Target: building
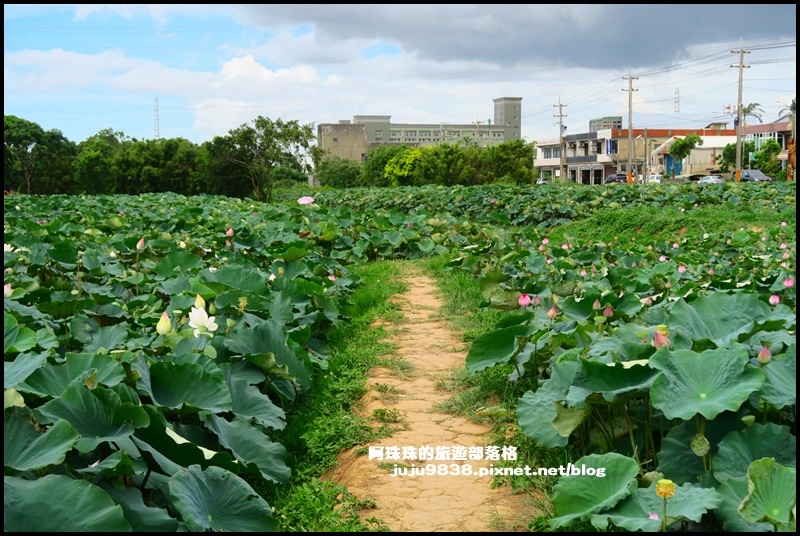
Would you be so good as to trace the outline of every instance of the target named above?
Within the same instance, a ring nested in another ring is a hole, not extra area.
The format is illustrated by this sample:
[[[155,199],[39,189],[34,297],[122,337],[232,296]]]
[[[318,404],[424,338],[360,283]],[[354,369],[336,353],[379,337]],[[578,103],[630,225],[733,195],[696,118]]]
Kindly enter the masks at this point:
[[[541,175],[565,182],[580,182],[586,184],[602,184],[605,176],[614,173],[628,171],[629,154],[634,177],[655,173],[680,175],[705,174],[717,169],[715,160],[727,144],[737,142],[735,129],[727,129],[725,123],[715,123],[701,129],[632,129],[633,147],[630,147],[629,130],[621,128],[621,117],[607,117],[591,121],[589,132],[567,135],[557,138],[537,140],[534,167],[540,170]],[[676,139],[695,133],[703,139],[703,145],[697,147],[684,162],[674,162],[669,155],[669,147]],[[560,179],[562,167],[564,171],[564,178]]]
[[[500,144],[506,141],[521,139],[521,97],[501,97],[494,100],[494,118],[467,124],[454,124],[442,122],[433,124],[409,124],[391,123],[391,115],[357,115],[351,120],[343,120],[335,124],[318,124],[317,144],[331,155],[354,161],[365,161],[368,150],[381,145],[406,145],[410,147],[434,146],[444,143],[455,143],[470,144],[482,147]]]

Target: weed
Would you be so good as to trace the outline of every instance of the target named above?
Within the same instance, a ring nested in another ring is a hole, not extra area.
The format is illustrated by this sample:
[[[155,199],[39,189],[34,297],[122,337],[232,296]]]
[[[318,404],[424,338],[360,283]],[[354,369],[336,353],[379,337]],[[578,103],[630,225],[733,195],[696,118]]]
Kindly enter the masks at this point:
[[[393,409],[389,409],[380,408],[373,410],[372,415],[373,419],[385,423],[399,423],[403,421],[402,415],[399,410]]]

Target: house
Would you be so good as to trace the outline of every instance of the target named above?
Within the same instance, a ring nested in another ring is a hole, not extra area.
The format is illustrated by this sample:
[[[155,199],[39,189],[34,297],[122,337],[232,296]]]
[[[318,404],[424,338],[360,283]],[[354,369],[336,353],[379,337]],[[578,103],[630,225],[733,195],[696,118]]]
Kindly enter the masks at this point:
[[[364,162],[369,150],[380,145],[399,145],[404,144],[410,147],[432,146],[444,143],[458,143],[471,144],[483,147],[500,144],[506,141],[521,139],[521,97],[502,97],[493,100],[494,106],[494,118],[467,124],[453,124],[444,122],[429,124],[413,124],[391,123],[391,115],[357,115],[351,120],[343,120],[338,123],[318,125],[317,144],[331,155],[350,160]]]
[[[717,168],[715,161],[726,145],[736,141],[735,129],[727,129],[725,123],[713,123],[701,129],[635,129],[631,132],[621,128],[622,118],[618,117],[591,120],[589,132],[536,141],[536,154],[534,165],[543,176],[561,177],[563,168],[563,182],[578,182],[586,184],[602,184],[605,176],[614,173],[631,171],[634,176],[645,176],[652,172],[667,174],[684,175],[709,172]],[[676,139],[695,133],[703,139],[703,145],[696,148],[684,162],[674,162],[669,155],[669,147]],[[631,169],[627,170],[630,159]]]

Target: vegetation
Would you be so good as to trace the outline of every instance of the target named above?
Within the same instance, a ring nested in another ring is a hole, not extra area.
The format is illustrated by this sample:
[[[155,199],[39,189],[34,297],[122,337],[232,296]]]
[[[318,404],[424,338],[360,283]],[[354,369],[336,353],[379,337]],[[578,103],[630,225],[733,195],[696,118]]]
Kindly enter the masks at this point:
[[[570,475],[497,480],[521,490],[541,490],[541,515],[532,530],[674,530],[686,522],[708,531],[794,530],[796,449],[796,185],[791,182],[761,183],[617,185],[600,189],[573,185],[513,185],[515,169],[496,166],[495,184],[303,190],[301,200],[274,195],[273,203],[208,194],[187,196],[169,192],[103,195],[8,195],[4,196],[5,531],[206,531],[383,530],[380,520],[360,521],[354,511],[370,504],[319,480],[342,449],[363,445],[402,423],[402,415],[380,414],[375,427],[349,413],[370,367],[380,362],[410,374],[406,363],[395,359],[375,318],[397,314],[388,298],[401,290],[401,262],[422,262],[449,296],[445,312],[470,344],[464,370],[445,381],[459,391],[445,408],[492,425],[533,466],[573,465],[606,476]],[[144,186],[155,174],[131,163],[147,161],[148,147],[110,132],[91,142],[80,169],[95,178],[105,157]],[[253,188],[238,164],[200,154],[198,161],[239,177],[242,189]],[[175,144],[158,166],[165,166],[189,157],[188,145]],[[6,164],[22,174],[24,137]],[[49,184],[33,167],[31,188]],[[104,152],[117,142],[126,152]]]

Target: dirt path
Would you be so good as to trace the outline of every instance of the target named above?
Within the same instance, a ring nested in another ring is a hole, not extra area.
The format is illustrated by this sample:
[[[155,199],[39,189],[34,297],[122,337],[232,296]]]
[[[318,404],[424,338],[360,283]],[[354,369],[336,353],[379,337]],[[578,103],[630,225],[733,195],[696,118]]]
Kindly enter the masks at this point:
[[[406,321],[400,331],[392,336],[399,358],[413,364],[414,371],[404,378],[388,368],[374,368],[368,383],[369,391],[362,399],[360,414],[371,419],[375,410],[387,420],[400,416],[402,424],[392,437],[370,444],[372,453],[383,452],[383,460],[363,454],[363,449],[350,449],[339,456],[339,465],[326,478],[342,484],[358,498],[373,498],[378,509],[364,512],[364,517],[378,517],[393,531],[446,531],[469,532],[496,531],[525,531],[534,510],[525,494],[513,495],[508,486],[491,489],[492,476],[478,476],[479,468],[489,468],[495,461],[478,458],[477,452],[463,460],[420,459],[419,447],[427,446],[454,454],[452,447],[484,447],[488,445],[489,428],[433,409],[435,405],[453,394],[437,386],[437,379],[443,379],[452,371],[463,367],[466,355],[465,344],[435,315],[441,306],[436,287],[428,277],[414,270],[406,279],[408,290],[397,298]],[[395,463],[401,469],[415,466],[422,471],[445,468],[448,473],[422,476],[393,476]],[[453,474],[452,464],[459,464],[458,472],[463,474],[465,463],[471,466],[473,475]],[[394,446],[399,452],[399,459],[386,459]],[[404,458],[404,449],[416,448],[417,459],[410,453]]]

